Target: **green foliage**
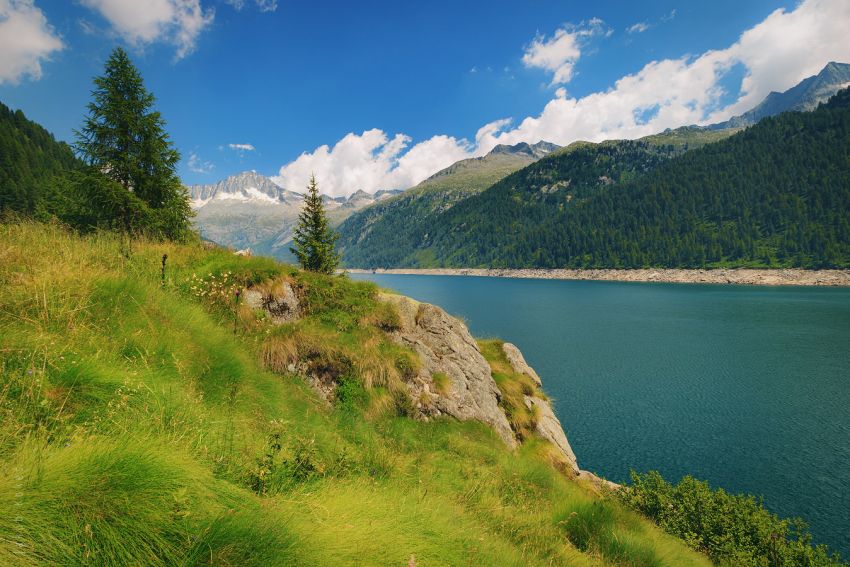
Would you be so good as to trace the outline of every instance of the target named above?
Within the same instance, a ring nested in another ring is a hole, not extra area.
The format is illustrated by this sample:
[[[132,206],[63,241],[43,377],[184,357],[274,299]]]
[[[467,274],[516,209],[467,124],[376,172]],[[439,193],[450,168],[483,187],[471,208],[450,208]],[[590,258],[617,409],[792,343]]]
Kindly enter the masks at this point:
[[[459,202],[484,190],[499,180],[533,161],[530,156],[507,154],[492,154],[483,157],[463,160],[439,172],[416,186],[400,194],[355,213],[339,226],[340,238],[339,246],[348,265],[357,266],[363,265],[390,266],[393,262],[391,246],[372,257],[371,242],[406,242],[427,244],[428,228],[437,217]],[[412,265],[430,265],[428,259],[412,259]],[[368,255],[369,261],[360,256],[364,252]]]
[[[712,490],[707,483],[686,476],[676,486],[667,482],[655,471],[642,475],[632,472],[632,484],[622,491],[621,498],[627,505],[649,517],[667,532],[682,539],[693,548],[710,556],[717,564],[741,567],[770,566],[839,567],[845,565],[837,555],[830,556],[825,546],[813,546],[806,524],[801,519],[783,520],[766,510],[761,502],[750,496],[730,494],[721,489]]]
[[[339,262],[339,257],[334,248],[338,235],[330,228],[322,199],[318,191],[315,176],[311,176],[303,209],[299,216],[299,220],[293,234],[293,246],[290,250],[296,257],[302,268],[309,271],[327,274],[332,274],[336,269]]]
[[[345,264],[360,267],[410,266],[551,268],[726,267],[730,266],[827,268],[850,266],[850,108],[846,89],[814,112],[790,113],[767,119],[728,138],[709,144],[710,133],[674,132],[640,141],[581,144],[559,151],[503,179],[485,191],[461,201],[403,239],[370,232],[345,251]]]
[[[36,216],[42,214],[45,202],[49,197],[55,177],[80,168],[81,164],[74,156],[72,150],[67,144],[55,141],[54,137],[42,127],[26,118],[21,110],[13,111],[0,102],[0,212],[14,212]]]
[[[175,171],[179,156],[164,130],[164,122],[158,112],[151,110],[154,99],[145,89],[140,75],[124,51],[118,47],[108,59],[104,76],[95,79],[94,99],[89,105],[89,113],[78,136],[76,148],[84,161],[77,160],[67,144],[56,142],[47,131],[24,117],[23,113],[0,106],[0,212],[12,212],[44,220],[55,218],[83,232],[101,229],[116,230],[133,235],[143,234],[158,238],[185,240],[193,235],[189,221],[192,214],[186,193]]]
[[[81,129],[77,133],[76,149],[91,169],[114,181],[146,204],[155,214],[151,224],[168,239],[183,239],[190,233],[189,219],[192,215],[185,189],[176,174],[176,167],[180,157],[164,129],[165,123],[159,112],[153,110],[154,96],[146,90],[141,75],[124,50],[119,47],[112,52],[105,65],[104,75],[94,79],[93,101],[88,104],[88,114]],[[124,227],[129,230],[129,220]],[[130,214],[125,210],[122,215]]]
[[[0,509],[15,511],[0,517],[0,565],[14,565],[405,565],[413,555],[417,565],[625,565],[708,566],[710,561],[613,499],[605,500],[602,515],[592,512],[600,495],[551,467],[546,443],[534,439],[511,452],[486,424],[438,418],[424,422],[397,416],[411,409],[393,381],[415,369],[410,349],[394,343],[380,327],[376,287],[200,246],[140,239],[131,258],[121,254],[121,237],[103,231],[81,236],[55,224],[0,223]],[[299,322],[275,326],[264,320],[233,318],[247,306],[232,303],[227,291],[234,282],[261,288],[283,277],[306,304]],[[334,363],[344,360],[346,373],[337,375],[337,404],[330,408],[286,365],[283,354],[295,352],[295,361],[311,364],[315,353]],[[277,344],[283,367],[276,367],[262,354]],[[161,257],[169,254],[164,286],[161,279]],[[582,526],[562,523],[576,514]]]

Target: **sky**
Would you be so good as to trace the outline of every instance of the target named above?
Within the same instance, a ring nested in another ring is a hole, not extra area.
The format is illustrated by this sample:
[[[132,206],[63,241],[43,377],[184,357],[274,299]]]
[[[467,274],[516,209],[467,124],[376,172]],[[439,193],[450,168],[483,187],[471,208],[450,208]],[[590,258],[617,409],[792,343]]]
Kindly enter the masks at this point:
[[[140,70],[182,158],[178,172],[186,184],[211,183],[245,170],[255,170],[298,192],[314,172],[324,194],[348,195],[358,190],[405,189],[458,160],[484,155],[497,144],[546,140],[563,146],[575,140],[631,139],[681,125],[715,123],[753,107],[772,90],[781,91],[818,72],[829,61],[850,62],[850,0],[715,0],[706,3],[689,0],[455,0],[409,1],[179,0],[0,0],[0,102],[20,110],[68,143],[85,116],[94,77],[100,74],[112,48],[124,46]]]

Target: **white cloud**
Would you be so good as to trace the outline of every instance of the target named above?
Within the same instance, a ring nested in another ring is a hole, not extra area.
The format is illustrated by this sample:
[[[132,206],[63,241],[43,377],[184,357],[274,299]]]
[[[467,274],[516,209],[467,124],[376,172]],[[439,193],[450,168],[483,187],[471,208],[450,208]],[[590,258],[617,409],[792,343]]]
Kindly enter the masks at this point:
[[[201,159],[195,152],[190,152],[189,158],[187,164],[190,171],[201,174],[207,174],[212,172],[215,168],[214,164]]]
[[[236,150],[240,152],[249,151],[254,151],[255,147],[251,144],[245,143],[231,143],[227,145],[231,149]]]
[[[308,153],[303,153],[294,161],[280,168],[279,175],[272,179],[285,188],[298,191],[305,186],[311,174],[315,174],[322,193],[334,196],[348,195],[360,189],[370,192],[392,188],[406,188],[416,184],[435,172],[469,156],[470,148],[466,141],[443,135],[435,136],[408,148],[411,138],[401,133],[390,138],[383,130],[373,129],[359,134],[349,133],[333,146],[323,145]]]
[[[41,63],[49,58],[52,53],[63,49],[63,43],[48,22],[43,12],[35,6],[32,0],[0,0],[0,63],[0,84],[7,83],[17,84],[25,76],[37,81],[42,75]]]
[[[579,139],[595,141],[616,138],[634,138],[687,124],[718,122],[755,106],[772,90],[786,90],[803,79],[816,73],[829,61],[850,61],[850,46],[846,30],[850,28],[850,3],[845,0],[806,0],[793,10],[777,9],[760,23],[742,34],[734,44],[725,49],[709,51],[700,55],[650,62],[637,72],[619,79],[611,89],[578,98],[559,96],[548,103],[539,116],[524,118],[516,128],[491,134],[480,141],[483,149],[501,143],[535,142],[542,139],[563,145]],[[741,64],[747,70],[739,93],[725,93],[720,81],[730,69]],[[733,96],[731,104],[722,104],[729,96]]]
[[[527,117],[516,124],[508,117],[481,126],[473,142],[448,136],[435,136],[408,149],[411,139],[401,133],[390,139],[382,130],[373,129],[359,135],[349,134],[332,147],[324,145],[282,167],[276,181],[291,189],[303,188],[311,172],[316,172],[322,191],[335,196],[363,190],[406,188],[460,159],[483,155],[497,144],[534,143],[543,139],[563,146],[580,139],[594,141],[639,137],[686,124],[719,122],[753,107],[772,90],[783,91],[817,72],[829,61],[850,62],[850,45],[846,32],[850,27],[850,3],[846,0],[806,0],[792,10],[777,9],[756,26],[744,32],[732,46],[698,55],[650,62],[636,72],[618,79],[610,89],[580,97],[572,97],[560,86],[538,116]],[[725,93],[720,80],[737,64],[746,69],[740,92]],[[562,57],[533,50],[534,42],[526,54],[533,52],[542,66],[557,74],[565,63]],[[559,37],[557,32],[550,40],[538,38],[534,41],[546,47]],[[595,23],[601,33],[607,34],[601,22]],[[558,48],[561,56],[569,50]],[[595,26],[590,21],[584,28]]]
[[[642,33],[646,31],[651,27],[648,23],[644,22],[638,22],[628,27],[626,31],[630,34],[638,33]]]
[[[552,85],[569,83],[573,76],[573,70],[581,55],[582,46],[589,38],[599,35],[610,35],[611,31],[605,27],[604,22],[598,18],[594,18],[577,26],[567,25],[556,30],[552,37],[539,35],[526,47],[522,60],[525,66],[531,68],[540,68],[553,73]]]
[[[262,12],[275,12],[278,6],[278,0],[254,0],[255,6]],[[242,10],[245,6],[247,0],[225,0],[225,3],[228,4],[238,11]]]
[[[198,37],[203,30],[211,24],[214,18],[214,9],[203,9],[199,0],[81,0],[82,4],[99,12],[110,24],[116,33],[137,48],[158,41],[163,41],[176,45],[175,59],[181,59],[193,51]]]

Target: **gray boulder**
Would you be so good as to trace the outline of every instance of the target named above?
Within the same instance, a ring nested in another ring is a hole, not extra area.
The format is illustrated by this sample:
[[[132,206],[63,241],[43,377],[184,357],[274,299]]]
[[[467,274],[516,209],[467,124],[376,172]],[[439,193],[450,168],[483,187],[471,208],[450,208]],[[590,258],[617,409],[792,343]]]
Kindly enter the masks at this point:
[[[446,414],[461,420],[478,420],[491,426],[507,445],[513,448],[517,444],[515,436],[503,411],[499,406],[501,395],[492,377],[489,364],[481,353],[476,342],[464,324],[438,307],[398,295],[382,294],[381,299],[395,306],[400,318],[399,328],[391,333],[394,340],[413,349],[420,357],[421,367],[417,376],[408,382],[410,392],[418,411],[425,417]],[[448,384],[442,387],[434,383],[434,374],[441,374],[448,377]]]
[[[549,441],[559,450],[574,474],[578,475],[580,470],[577,464],[577,460],[564,432],[562,425],[553,411],[550,402],[537,397],[529,396],[525,396],[525,403],[528,408],[536,411],[537,415],[537,420],[535,432],[538,436]]]
[[[508,361],[514,371],[519,374],[524,374],[531,378],[538,387],[542,386],[542,382],[536,371],[527,364],[521,351],[516,346],[511,343],[505,342],[502,347]]]

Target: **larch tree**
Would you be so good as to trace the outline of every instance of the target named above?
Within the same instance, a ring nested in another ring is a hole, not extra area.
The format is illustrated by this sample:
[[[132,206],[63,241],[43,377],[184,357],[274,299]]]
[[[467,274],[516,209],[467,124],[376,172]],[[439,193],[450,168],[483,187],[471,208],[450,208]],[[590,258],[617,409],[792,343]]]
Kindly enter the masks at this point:
[[[165,122],[159,112],[153,109],[155,98],[145,87],[142,77],[124,49],[119,47],[114,50],[107,60],[103,75],[94,79],[93,101],[88,104],[88,113],[81,130],[76,132],[77,139],[75,147],[81,158],[96,172],[117,183],[145,203],[149,210],[144,228],[166,238],[183,239],[191,232],[190,220],[192,213],[186,191],[176,173],[180,155],[174,147],[165,129]]]
[[[294,231],[293,241],[294,245],[290,249],[297,258],[302,268],[310,271],[328,274],[332,274],[337,268],[339,261],[339,256],[335,250],[335,243],[339,235],[330,228],[315,176],[311,175],[304,201],[304,206],[299,216],[298,223]]]

